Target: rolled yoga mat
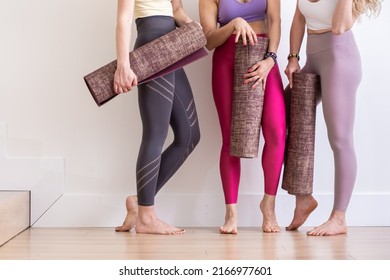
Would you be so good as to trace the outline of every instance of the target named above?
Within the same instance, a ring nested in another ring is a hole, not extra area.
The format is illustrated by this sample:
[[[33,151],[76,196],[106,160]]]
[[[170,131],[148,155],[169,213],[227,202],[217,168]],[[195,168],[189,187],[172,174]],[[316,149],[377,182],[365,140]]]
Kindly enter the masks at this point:
[[[254,45],[249,45],[244,46],[241,39],[236,45],[235,52],[234,81],[232,107],[231,141],[230,148],[230,155],[242,158],[254,158],[258,156],[259,140],[260,136],[262,112],[263,108],[264,94],[261,84],[252,90],[252,83],[244,84],[243,76],[247,73],[248,69],[260,60],[263,60],[268,48],[269,39],[265,37],[258,37],[258,43]]]
[[[198,59],[207,55],[207,51],[204,48],[207,42],[202,29],[196,22],[190,22],[130,52],[130,64],[132,69],[136,75],[138,80],[138,84],[141,84],[174,71]],[[113,85],[116,68],[116,60],[83,77],[91,94],[99,107],[118,95],[114,91]]]
[[[290,99],[290,103],[285,105],[289,108],[289,114],[287,124],[288,133],[287,136],[284,171],[282,183],[282,188],[292,194],[296,195],[311,194],[313,189],[314,157],[316,112],[317,98],[320,93],[320,78],[317,74],[301,73],[293,73],[293,87],[290,92],[291,96],[286,99]]]

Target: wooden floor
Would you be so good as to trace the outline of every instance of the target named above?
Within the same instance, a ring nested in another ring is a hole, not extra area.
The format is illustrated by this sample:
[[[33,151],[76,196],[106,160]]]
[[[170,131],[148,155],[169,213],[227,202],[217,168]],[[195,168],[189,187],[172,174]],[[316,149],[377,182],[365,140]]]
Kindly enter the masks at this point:
[[[305,234],[307,228],[294,232],[283,231],[277,234],[267,234],[260,232],[260,228],[240,228],[238,235],[220,235],[216,228],[186,228],[186,233],[181,236],[143,235],[132,232],[128,233],[117,233],[111,228],[32,228],[28,229],[0,247],[0,259],[17,260],[27,260],[31,259],[46,260],[62,260],[66,259],[79,260],[103,260],[107,259],[116,260],[130,259],[147,260],[153,259],[168,260],[254,260],[258,259],[273,260],[281,259],[286,260],[296,259],[301,260],[317,259],[322,260],[355,260],[390,260],[390,227],[350,227],[347,235],[328,237],[310,237]]]

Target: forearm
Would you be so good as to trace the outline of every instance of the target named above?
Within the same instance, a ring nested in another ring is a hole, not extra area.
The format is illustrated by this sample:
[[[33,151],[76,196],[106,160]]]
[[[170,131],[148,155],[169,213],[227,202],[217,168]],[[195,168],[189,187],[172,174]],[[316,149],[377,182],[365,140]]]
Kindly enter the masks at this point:
[[[268,17],[267,21],[268,23],[268,31],[269,43],[268,52],[272,52],[277,53],[278,47],[279,47],[281,32],[281,21],[279,16],[275,16],[271,17]]]
[[[182,5],[181,1],[174,0],[173,2],[172,0],[173,13],[175,21],[177,26],[181,26],[192,21],[192,20],[186,13]]]
[[[207,49],[211,50],[221,45],[234,33],[235,29],[234,24],[234,20],[233,20],[224,26],[219,28],[217,27],[214,29],[208,31],[208,33],[206,30],[207,46],[206,44]]]
[[[131,27],[129,28],[128,24],[124,23],[118,23],[116,29],[116,45],[117,61],[117,65],[120,66],[129,66],[130,62],[129,61],[129,51],[130,45],[131,31]]]
[[[296,14],[293,20],[290,31],[290,54],[299,54],[301,47],[305,31],[306,22],[303,16],[297,13]]]
[[[339,0],[333,15],[332,22],[332,32],[336,34],[340,34],[351,29],[355,21],[355,19],[353,15],[353,11],[352,7],[353,3],[353,0]]]
[[[218,27],[217,19],[218,15],[218,3],[214,0],[199,0],[199,10],[200,22],[203,28],[207,41],[206,48],[211,50],[223,44],[231,35],[235,30],[234,24],[232,21],[226,25],[222,27]]]
[[[134,8],[134,0],[118,0],[117,14],[116,37],[117,66],[129,66],[129,54],[131,34],[131,27],[133,18]]]

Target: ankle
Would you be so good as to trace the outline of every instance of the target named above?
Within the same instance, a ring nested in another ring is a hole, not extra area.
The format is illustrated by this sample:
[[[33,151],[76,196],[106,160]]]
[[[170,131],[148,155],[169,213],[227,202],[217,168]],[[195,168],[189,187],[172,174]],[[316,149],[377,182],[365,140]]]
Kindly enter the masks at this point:
[[[238,216],[237,208],[236,204],[226,204],[226,207],[225,220],[237,220]]]
[[[264,194],[263,198],[260,203],[260,208],[263,209],[271,210],[275,208],[275,204],[276,196],[265,194]]]
[[[138,205],[138,220],[142,223],[148,223],[153,220],[157,219],[157,215],[156,215],[154,206],[144,206]]]
[[[343,211],[333,210],[330,216],[329,220],[335,221],[337,223],[341,225],[346,225],[346,212]]]

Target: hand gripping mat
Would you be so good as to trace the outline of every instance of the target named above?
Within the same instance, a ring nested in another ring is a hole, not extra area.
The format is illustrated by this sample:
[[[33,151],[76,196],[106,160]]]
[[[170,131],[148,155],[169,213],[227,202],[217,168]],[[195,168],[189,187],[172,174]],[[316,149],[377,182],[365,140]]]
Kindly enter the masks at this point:
[[[206,39],[200,26],[195,22],[191,22],[166,34],[132,51],[129,56],[131,67],[137,77],[139,85],[141,84],[174,71],[208,54],[204,48],[206,44]],[[98,106],[102,105],[113,98],[118,95],[114,91],[113,85],[116,68],[116,60],[92,72],[84,77],[84,79],[91,94]]]

